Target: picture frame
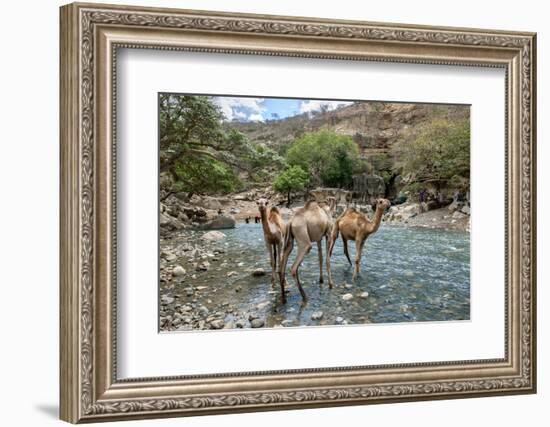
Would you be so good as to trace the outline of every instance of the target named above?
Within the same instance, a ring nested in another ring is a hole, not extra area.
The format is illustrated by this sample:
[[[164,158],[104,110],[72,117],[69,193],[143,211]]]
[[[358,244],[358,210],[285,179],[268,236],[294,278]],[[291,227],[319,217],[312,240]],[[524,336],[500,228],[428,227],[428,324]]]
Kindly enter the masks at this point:
[[[72,423],[255,411],[487,396],[536,392],[536,35],[532,33],[287,17],[76,3],[60,8],[60,140],[61,147],[60,252],[60,418]],[[118,379],[117,374],[117,253],[117,241],[116,130],[117,122],[116,71],[117,51],[122,48],[282,57],[349,60],[396,63],[501,68],[505,73],[505,177],[505,231],[505,257],[504,358],[300,369],[165,377]]]

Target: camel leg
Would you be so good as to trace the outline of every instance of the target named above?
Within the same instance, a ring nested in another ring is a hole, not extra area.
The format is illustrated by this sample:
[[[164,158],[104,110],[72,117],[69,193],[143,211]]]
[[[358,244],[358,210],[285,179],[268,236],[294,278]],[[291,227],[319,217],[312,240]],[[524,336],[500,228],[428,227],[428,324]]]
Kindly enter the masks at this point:
[[[344,253],[350,265],[352,265],[352,263],[349,255],[348,248],[347,239],[346,239],[342,236],[343,245],[344,251]]]
[[[327,235],[326,239],[327,255],[326,264],[327,272],[329,280],[329,288],[333,288],[333,282],[331,272],[331,266],[330,262],[329,247],[333,246],[333,241]]]
[[[298,251],[297,256],[291,268],[291,273],[295,280],[301,295],[304,302],[308,299],[301,285],[299,278],[299,274],[298,270],[302,261],[307,254],[311,248],[311,244],[308,243],[307,246],[302,246],[298,245]]]
[[[277,250],[278,256],[276,259],[276,262],[278,262],[278,266],[279,280],[281,280],[281,265],[283,261],[283,242],[279,242],[276,246],[277,246]],[[286,280],[284,280],[284,281],[286,285]]]
[[[289,256],[292,251],[294,243],[294,240],[292,236],[288,236],[288,237],[285,241],[285,245],[282,253],[279,268],[279,273],[281,292],[281,296],[282,304],[286,304],[285,285],[286,281],[285,277],[285,273],[288,260]]]
[[[323,283],[324,282],[323,273],[323,259],[322,246],[322,242],[320,239],[317,243],[318,250],[319,264],[320,275],[319,278],[319,283]]]
[[[355,281],[359,273],[359,269],[360,261],[364,244],[366,239],[360,239],[360,238],[356,240],[356,246],[355,265],[352,280]]]
[[[333,227],[333,231],[327,236],[328,240],[328,243],[329,247],[327,247],[327,257],[331,257],[335,243],[338,237],[339,232],[338,228],[338,224],[336,222]]]
[[[268,243],[266,244],[269,254],[270,258],[271,272],[271,283],[273,287],[275,285],[275,281],[276,261],[274,255],[274,246]]]

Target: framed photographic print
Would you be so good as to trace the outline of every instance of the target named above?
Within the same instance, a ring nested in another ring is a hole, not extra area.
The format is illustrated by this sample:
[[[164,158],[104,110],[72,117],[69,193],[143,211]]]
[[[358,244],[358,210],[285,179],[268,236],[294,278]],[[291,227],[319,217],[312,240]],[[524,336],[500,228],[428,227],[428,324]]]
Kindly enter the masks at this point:
[[[535,34],[529,33],[87,4],[73,4],[61,7],[61,346],[60,350],[61,418],[72,423],[82,422],[529,393],[536,391],[535,180]]]

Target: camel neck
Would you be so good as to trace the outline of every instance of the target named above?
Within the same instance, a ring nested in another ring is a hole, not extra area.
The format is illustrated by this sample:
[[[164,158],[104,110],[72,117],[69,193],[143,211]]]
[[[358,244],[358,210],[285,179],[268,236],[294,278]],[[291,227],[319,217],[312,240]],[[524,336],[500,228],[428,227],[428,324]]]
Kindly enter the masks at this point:
[[[384,211],[384,209],[383,208],[379,208],[377,207],[373,218],[373,222],[374,228],[373,226],[373,231],[377,231],[380,225]]]
[[[267,208],[265,209],[260,209],[260,214],[262,226],[263,230],[265,235],[270,236],[271,234],[271,232],[269,228],[267,216]]]

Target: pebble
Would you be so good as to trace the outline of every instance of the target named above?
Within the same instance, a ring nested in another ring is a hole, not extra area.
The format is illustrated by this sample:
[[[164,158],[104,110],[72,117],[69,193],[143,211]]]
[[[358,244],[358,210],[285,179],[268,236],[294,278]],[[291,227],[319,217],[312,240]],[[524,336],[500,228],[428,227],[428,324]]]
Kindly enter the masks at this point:
[[[210,322],[211,327],[214,329],[221,329],[225,326],[225,322],[221,319],[215,319]]]
[[[231,277],[238,274],[236,271],[229,271],[226,275],[227,277]]]
[[[251,321],[259,318],[259,316],[255,313],[249,313],[248,320]]]
[[[369,294],[367,291],[363,291],[365,292],[362,292],[359,296],[362,298],[368,298]]]
[[[353,294],[349,293],[342,295],[342,299],[345,301],[348,301],[352,299],[353,299]]]
[[[344,322],[344,318],[340,316],[339,316],[335,318],[335,323],[340,324],[342,324]]]
[[[281,322],[281,325],[284,327],[289,327],[293,326],[294,322],[292,319],[286,319]]]
[[[263,319],[260,319],[256,318],[251,321],[251,327],[254,328],[259,328],[264,326],[265,322]]]
[[[321,311],[316,311],[312,313],[311,318],[313,320],[318,320],[322,319],[323,315],[323,312]]]
[[[209,267],[210,267],[210,263],[207,261],[203,261],[202,263],[198,264],[198,266],[196,268],[197,271],[208,271]]]
[[[255,307],[259,310],[262,310],[271,304],[270,303],[269,301],[265,301],[260,303]]]
[[[186,272],[186,271],[182,266],[178,265],[173,268],[172,273],[175,276],[181,276],[185,274]]]
[[[245,321],[243,320],[238,320],[237,322],[236,320],[235,326],[238,328],[244,328],[245,324]]]
[[[161,298],[161,303],[165,305],[167,305],[172,304],[175,300],[175,298],[167,296],[168,295],[162,295]]]

